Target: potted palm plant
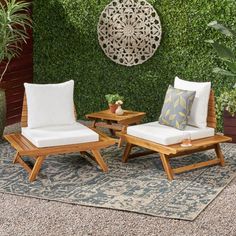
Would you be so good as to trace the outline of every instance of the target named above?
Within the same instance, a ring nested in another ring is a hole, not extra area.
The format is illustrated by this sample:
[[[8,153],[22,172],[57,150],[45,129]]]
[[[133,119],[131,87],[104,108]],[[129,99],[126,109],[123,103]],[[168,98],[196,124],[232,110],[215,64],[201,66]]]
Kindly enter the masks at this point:
[[[22,46],[26,41],[28,37],[27,30],[32,27],[32,24],[29,12],[29,7],[30,3],[22,1],[10,0],[5,0],[0,2],[0,62],[3,69],[0,73],[0,84],[2,80],[3,80],[12,59],[19,56],[22,50]],[[2,137],[3,131],[5,127],[6,111],[5,91],[0,88],[0,137]]]
[[[220,118],[222,117],[222,111],[224,115],[224,133],[229,136],[231,136],[234,142],[236,142],[236,82],[233,87],[233,88],[229,89],[225,89],[225,90],[217,99],[217,117]],[[224,45],[212,40],[208,40],[207,42],[211,43],[213,47],[216,51],[219,57],[224,63],[227,69],[217,67],[213,69],[213,72],[226,76],[230,76],[234,80],[236,77],[236,56],[232,49]],[[236,37],[236,31],[233,30],[223,25],[218,23],[216,20],[212,22],[207,25],[217,30],[228,37],[232,38],[234,40]]]

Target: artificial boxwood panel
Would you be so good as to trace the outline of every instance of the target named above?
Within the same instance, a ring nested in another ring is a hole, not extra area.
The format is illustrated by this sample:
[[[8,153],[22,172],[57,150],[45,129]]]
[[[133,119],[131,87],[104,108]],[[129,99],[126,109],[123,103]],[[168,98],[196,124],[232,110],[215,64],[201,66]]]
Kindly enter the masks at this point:
[[[236,19],[235,17],[236,7],[235,0],[221,0],[213,1],[205,0],[177,1],[163,0],[148,0],[158,12],[162,22],[163,34],[161,44],[154,56],[142,65],[127,67],[116,64],[107,58],[100,47],[97,38],[97,25],[100,14],[110,0],[35,0],[33,13],[34,25],[34,80],[38,83],[54,83],[74,79],[76,84],[75,93],[75,101],[80,119],[84,114],[106,108],[105,94],[118,92],[125,97],[124,108],[148,112],[146,120],[157,120],[160,113],[166,90],[169,84],[173,84],[174,78],[177,74],[180,78],[193,81],[211,81],[217,95],[223,87],[232,85],[236,82],[231,78],[222,77],[212,73],[212,67],[221,64],[214,51],[204,40],[218,38],[229,45],[231,41],[226,39],[218,33],[206,26],[211,20],[217,20],[232,27]]]

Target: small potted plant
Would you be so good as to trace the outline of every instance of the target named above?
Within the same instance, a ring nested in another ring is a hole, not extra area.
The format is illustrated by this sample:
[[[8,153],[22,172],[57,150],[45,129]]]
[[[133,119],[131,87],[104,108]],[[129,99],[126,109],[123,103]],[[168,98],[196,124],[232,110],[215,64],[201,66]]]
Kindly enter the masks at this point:
[[[217,117],[220,118],[222,117],[222,113],[224,114],[223,119],[224,127],[224,131],[225,135],[232,137],[234,143],[235,141],[236,143],[236,88],[228,90],[226,90],[218,97],[217,98],[216,109],[217,113]]]
[[[105,96],[105,97],[109,105],[110,110],[112,113],[116,113],[115,112],[118,107],[118,104],[115,103],[120,100],[121,101],[125,100],[124,99],[123,96],[118,95],[120,94],[108,94],[106,95]]]

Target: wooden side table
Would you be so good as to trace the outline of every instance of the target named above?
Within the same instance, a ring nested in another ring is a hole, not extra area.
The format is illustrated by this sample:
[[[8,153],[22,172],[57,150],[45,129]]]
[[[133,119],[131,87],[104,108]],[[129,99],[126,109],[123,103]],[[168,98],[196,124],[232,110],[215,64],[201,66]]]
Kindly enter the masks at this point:
[[[108,128],[110,131],[111,135],[115,135],[117,131],[118,132],[125,133],[129,125],[135,125],[140,123],[143,118],[146,114],[145,112],[140,112],[134,111],[124,110],[124,114],[121,116],[119,116],[115,114],[110,112],[110,110],[103,110],[105,111],[101,111],[89,114],[86,115],[86,118],[92,120],[92,127],[94,128],[99,127]],[[121,138],[120,137],[118,144],[119,148],[121,146],[122,142]]]

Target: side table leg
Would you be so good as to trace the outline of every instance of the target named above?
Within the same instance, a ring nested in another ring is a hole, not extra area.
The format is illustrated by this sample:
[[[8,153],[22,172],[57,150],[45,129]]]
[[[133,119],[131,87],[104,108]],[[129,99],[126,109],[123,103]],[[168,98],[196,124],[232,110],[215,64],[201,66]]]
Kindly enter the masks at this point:
[[[126,146],[126,147],[123,154],[122,158],[122,162],[126,163],[128,159],[131,152],[131,150],[133,146],[131,143],[127,143]]]
[[[113,137],[115,134],[114,130],[113,129],[109,129],[110,132]],[[106,120],[106,123],[110,125],[112,125],[112,122],[110,120]]]
[[[92,128],[96,128],[96,124],[97,120],[96,119],[92,121],[91,126]]]
[[[121,136],[118,142],[118,147],[119,149],[122,145],[124,140],[122,138]],[[123,126],[121,132],[122,133],[126,133],[127,131],[127,126]]]
[[[122,148],[121,147],[123,143],[123,141],[121,137],[118,141],[118,148]]]

